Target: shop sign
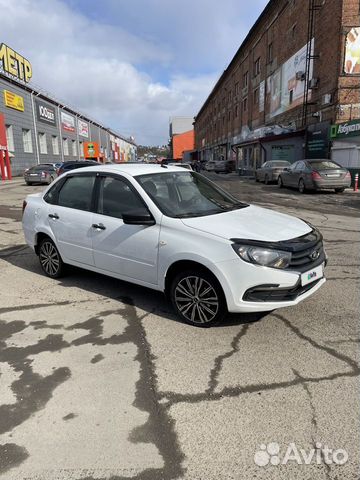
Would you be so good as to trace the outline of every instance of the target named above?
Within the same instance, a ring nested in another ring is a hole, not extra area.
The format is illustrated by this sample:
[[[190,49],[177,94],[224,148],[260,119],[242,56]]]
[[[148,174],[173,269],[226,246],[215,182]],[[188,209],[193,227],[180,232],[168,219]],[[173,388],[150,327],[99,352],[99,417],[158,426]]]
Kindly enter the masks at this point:
[[[329,154],[329,122],[323,122],[308,126],[307,130],[306,147],[305,157],[310,159],[313,158],[328,158]]]
[[[35,100],[36,109],[36,113],[38,121],[55,126],[56,126],[56,112],[55,107],[51,106],[50,105],[39,100]]]
[[[0,64],[2,67],[3,71],[17,78],[26,82],[30,81],[32,77],[32,68],[30,62],[5,44],[1,42],[0,49]]]
[[[96,142],[84,142],[84,157],[87,158],[99,158],[100,156],[100,151],[99,144]]]
[[[13,93],[13,92],[6,90],[4,90],[4,102],[7,107],[12,108],[19,111],[24,111],[24,100],[22,96]]]
[[[359,119],[331,126],[330,135],[331,139],[335,139],[346,138],[355,136],[359,136],[360,138],[360,119]]]
[[[79,135],[88,138],[89,136],[89,127],[88,123],[83,121],[79,119],[78,122],[78,131]]]
[[[62,111],[61,114],[61,125],[63,130],[70,132],[75,132],[75,118],[67,113]]]

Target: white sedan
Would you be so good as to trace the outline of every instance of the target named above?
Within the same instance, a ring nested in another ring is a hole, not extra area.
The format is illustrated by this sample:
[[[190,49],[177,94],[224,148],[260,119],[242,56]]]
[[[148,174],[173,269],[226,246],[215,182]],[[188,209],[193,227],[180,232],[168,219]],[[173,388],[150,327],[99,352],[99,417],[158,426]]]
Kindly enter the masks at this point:
[[[26,240],[39,257],[41,267],[46,275],[57,279],[63,274],[67,265],[73,265],[165,292],[170,298],[176,312],[184,321],[196,326],[209,326],[221,320],[227,312],[253,312],[268,311],[297,304],[317,291],[325,281],[324,272],[326,258],[321,235],[314,227],[300,219],[244,203],[233,197],[200,174],[179,167],[139,164],[114,164],[89,167],[71,171],[61,176],[42,193],[28,195],[24,201],[23,228]]]

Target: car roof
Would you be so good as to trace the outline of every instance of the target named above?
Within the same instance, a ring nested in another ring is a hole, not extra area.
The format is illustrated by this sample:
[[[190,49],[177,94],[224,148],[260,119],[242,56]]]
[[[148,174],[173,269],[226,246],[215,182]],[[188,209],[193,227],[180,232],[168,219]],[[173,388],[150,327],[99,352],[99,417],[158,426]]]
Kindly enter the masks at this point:
[[[170,171],[178,171],[184,173],[184,168],[176,166],[162,166],[158,164],[129,164],[123,163],[125,164],[101,164],[82,168],[80,173],[87,172],[95,172],[126,174],[133,176],[149,174],[160,173],[166,173]]]

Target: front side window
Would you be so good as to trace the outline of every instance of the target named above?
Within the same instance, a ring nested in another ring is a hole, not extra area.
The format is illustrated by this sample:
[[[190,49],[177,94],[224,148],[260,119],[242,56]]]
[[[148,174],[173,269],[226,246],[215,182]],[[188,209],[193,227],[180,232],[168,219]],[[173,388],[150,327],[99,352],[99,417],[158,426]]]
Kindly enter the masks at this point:
[[[161,173],[142,175],[135,177],[145,191],[163,213],[168,216],[179,218],[203,216],[226,212],[231,210],[243,208],[247,206],[221,189],[201,175],[195,172],[185,171],[183,172]]]
[[[86,211],[90,211],[91,209],[93,190],[95,179],[95,175],[82,175],[80,176],[68,177],[65,182],[58,195],[58,200],[57,204],[64,207]]]
[[[121,219],[124,214],[129,214],[133,213],[144,214],[148,213],[147,209],[135,191],[123,180],[109,176],[101,179],[99,198],[97,213]]]
[[[31,130],[29,129],[23,129],[22,132],[23,143],[24,153],[33,153],[32,137]]]

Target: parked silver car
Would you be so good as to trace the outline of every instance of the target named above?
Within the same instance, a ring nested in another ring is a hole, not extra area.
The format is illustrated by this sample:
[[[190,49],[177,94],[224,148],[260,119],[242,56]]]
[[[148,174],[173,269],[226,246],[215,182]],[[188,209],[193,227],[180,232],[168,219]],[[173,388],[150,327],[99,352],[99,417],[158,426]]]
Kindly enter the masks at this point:
[[[46,184],[51,184],[53,180],[57,177],[57,169],[51,164],[40,164],[32,167],[24,171],[24,179],[27,185],[31,185],[35,183]]]
[[[296,162],[282,172],[278,179],[278,186],[281,188],[285,186],[298,188],[299,192],[303,193],[307,190],[315,190],[334,189],[336,193],[340,193],[351,186],[351,174],[347,169],[332,161],[327,159],[309,159]]]
[[[263,181],[266,185],[272,182],[277,182],[279,176],[285,169],[291,167],[291,163],[287,161],[282,161],[275,160],[271,161],[266,161],[261,167],[256,170],[255,179],[258,183]]]

